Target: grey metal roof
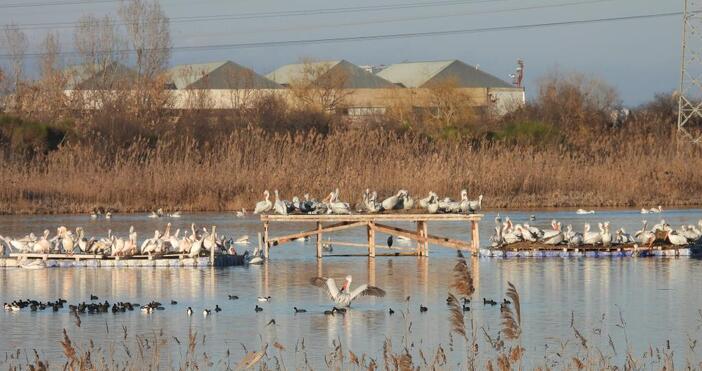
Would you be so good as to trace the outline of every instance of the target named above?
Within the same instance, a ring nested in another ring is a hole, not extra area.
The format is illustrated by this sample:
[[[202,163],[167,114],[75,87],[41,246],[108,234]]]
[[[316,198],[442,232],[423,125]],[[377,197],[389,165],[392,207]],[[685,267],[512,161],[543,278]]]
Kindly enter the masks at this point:
[[[108,64],[104,67],[94,64],[84,64],[68,66],[62,71],[67,80],[66,90],[79,90],[112,89],[117,88],[124,89],[130,87],[131,83],[135,81],[137,75],[135,71],[120,63],[114,62]]]
[[[240,65],[231,61],[211,62],[213,63],[190,64],[178,65],[168,70],[170,81],[177,89],[275,89],[282,88],[280,85],[246,67]]]
[[[311,77],[316,77],[316,81],[312,81],[312,83],[320,83],[326,79],[330,79],[336,76],[342,76],[344,88],[353,89],[395,88],[394,84],[359,67],[345,60],[310,62],[285,65],[266,75],[270,79],[282,85],[289,85],[297,81],[303,81],[309,77],[310,71],[321,71],[320,75]]]
[[[509,88],[514,86],[498,78],[475,67],[458,60],[444,60],[446,61],[415,62],[392,64],[376,74],[387,80],[408,88],[426,87],[432,84],[448,80],[452,80],[460,87],[503,88]]]

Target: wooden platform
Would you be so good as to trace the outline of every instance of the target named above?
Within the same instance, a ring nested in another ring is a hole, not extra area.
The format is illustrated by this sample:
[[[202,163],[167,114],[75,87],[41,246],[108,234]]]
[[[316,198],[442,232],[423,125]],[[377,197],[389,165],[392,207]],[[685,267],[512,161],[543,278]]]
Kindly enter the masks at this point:
[[[323,258],[323,234],[354,228],[366,228],[368,244],[337,243],[347,246],[367,248],[367,253],[361,256],[377,257],[382,255],[376,253],[376,232],[384,233],[396,236],[402,236],[417,242],[417,246],[413,253],[405,253],[389,254],[389,256],[428,256],[430,243],[455,249],[465,250],[477,256],[479,249],[479,234],[478,223],[483,218],[483,214],[421,214],[399,213],[397,214],[364,214],[342,215],[261,215],[261,220],[263,224],[263,250],[264,258],[269,258],[270,248],[302,238],[316,236],[316,258]],[[471,224],[466,230],[470,235],[471,239],[466,241],[428,234],[428,222],[463,222]],[[316,228],[303,232],[277,237],[270,238],[270,225],[275,222],[288,223],[316,223]],[[416,231],[409,230],[385,224],[391,222],[416,222]]]
[[[627,256],[688,256],[699,255],[702,251],[702,245],[698,244],[691,244],[683,246],[675,245],[659,241],[650,246],[640,246],[636,244],[617,244],[608,246],[596,245],[583,245],[579,246],[557,245],[551,245],[535,242],[523,241],[495,248],[485,249],[481,249],[481,256],[555,256],[559,255],[578,256],[612,256],[616,255]]]
[[[68,267],[189,267],[212,266],[221,267],[241,265],[245,263],[243,255],[229,255],[225,254],[192,258],[183,254],[169,254],[157,256],[139,255],[128,257],[117,257],[97,255],[79,254],[69,255],[65,254],[12,253],[7,256],[0,257],[0,267],[21,267],[22,262],[30,262],[39,260],[45,262],[47,266]]]

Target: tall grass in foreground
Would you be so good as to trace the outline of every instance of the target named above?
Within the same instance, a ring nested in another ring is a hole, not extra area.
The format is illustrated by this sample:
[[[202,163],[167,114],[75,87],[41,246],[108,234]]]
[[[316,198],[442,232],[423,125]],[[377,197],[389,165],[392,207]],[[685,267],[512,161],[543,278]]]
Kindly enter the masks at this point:
[[[8,156],[0,161],[0,213],[32,213],[85,212],[100,206],[123,212],[151,210],[158,207],[188,211],[249,209],[265,189],[279,189],[285,199],[306,193],[321,198],[338,186],[345,201],[356,202],[365,188],[371,187],[384,196],[404,187],[417,196],[432,191],[457,197],[460,189],[467,188],[471,196],[485,195],[485,207],[556,207],[573,206],[698,205],[702,203],[702,157],[696,147],[677,144],[673,133],[661,143],[651,140],[600,142],[592,144],[593,151],[574,150],[558,144],[542,147],[489,142],[431,140],[418,136],[407,136],[379,130],[361,131],[339,131],[324,136],[312,132],[293,134],[265,132],[257,129],[239,129],[204,146],[194,140],[162,141],[152,146],[145,140],[137,140],[127,146],[69,144],[30,160],[17,156]]]
[[[6,354],[0,365],[9,370],[29,369],[34,370],[60,369],[69,370],[217,369],[234,370],[251,369],[270,370],[304,369],[427,370],[460,369],[470,370],[557,369],[618,369],[629,370],[652,369],[671,370],[675,368],[674,354],[684,354],[684,363],[677,366],[686,369],[702,369],[702,358],[696,351],[700,326],[688,338],[686,349],[672,349],[668,340],[664,346],[650,347],[639,354],[629,344],[626,323],[621,313],[615,324],[617,329],[624,333],[624,344],[615,344],[609,331],[606,327],[604,315],[594,328],[582,331],[577,328],[574,317],[570,317],[572,334],[560,340],[560,346],[551,348],[546,346],[543,352],[528,350],[521,345],[521,339],[530,335],[522,330],[521,300],[516,286],[509,282],[505,295],[506,300],[501,307],[501,323],[496,333],[491,333],[490,324],[477,324],[471,318],[469,329],[465,325],[466,317],[456,296],[470,299],[474,291],[473,281],[464,258],[459,254],[447,302],[451,332],[440,335],[440,344],[434,348],[423,346],[422,334],[412,335],[412,320],[409,309],[400,313],[407,325],[405,333],[400,339],[386,338],[381,349],[368,353],[357,353],[343,345],[340,340],[334,340],[320,361],[311,361],[304,339],[288,345],[280,344],[276,337],[260,337],[255,345],[241,344],[241,350],[228,350],[220,358],[208,353],[207,336],[190,331],[187,340],[169,336],[160,331],[147,335],[129,336],[124,326],[121,333],[110,335],[110,329],[106,326],[105,340],[100,343],[90,340],[83,344],[75,342],[70,336],[80,336],[80,321],[77,315],[74,330],[64,330],[60,345],[64,359],[58,364],[51,364],[43,358],[41,352],[21,350]],[[605,349],[596,344],[609,344]]]

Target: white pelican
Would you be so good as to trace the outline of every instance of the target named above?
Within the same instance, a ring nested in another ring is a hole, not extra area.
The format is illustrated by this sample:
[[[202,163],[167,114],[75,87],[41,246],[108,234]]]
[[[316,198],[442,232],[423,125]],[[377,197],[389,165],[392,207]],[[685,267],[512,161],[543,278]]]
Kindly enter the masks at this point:
[[[678,246],[688,245],[689,244],[688,240],[684,235],[680,234],[676,231],[666,231],[667,237],[671,244]]]
[[[635,241],[643,245],[652,245],[656,238],[655,233],[647,230],[647,220],[642,221],[643,225],[641,230],[637,231],[635,234]]]
[[[466,189],[462,189],[460,193],[460,199],[459,206],[460,212],[468,212],[470,207],[470,201],[468,198],[468,194]]]
[[[436,195],[432,194],[430,197],[429,201],[427,203],[426,208],[428,213],[433,214],[437,213],[439,209],[439,203]]]
[[[602,237],[601,233],[597,232],[591,232],[591,227],[589,223],[584,224],[583,241],[584,244],[589,244],[594,245],[602,242]]]
[[[469,204],[468,211],[473,212],[475,212],[482,209],[482,206],[483,194],[479,195],[477,200],[473,200],[469,201]]]
[[[284,202],[279,198],[279,192],[278,190],[274,190],[275,198],[274,206],[274,210],[277,214],[286,215],[288,214],[288,209]]]
[[[181,218],[181,212],[179,211],[175,211],[177,212],[174,212],[168,215],[171,218]]]
[[[610,223],[606,220],[603,225],[602,232],[601,230],[602,242],[603,246],[609,247],[611,245],[612,241],[612,235],[610,231]]]
[[[642,214],[648,214],[651,212],[648,209],[642,208],[640,212]]]
[[[336,304],[343,307],[349,307],[352,301],[358,297],[367,295],[379,297],[385,297],[385,291],[377,287],[369,286],[366,284],[361,285],[354,290],[351,290],[350,286],[352,281],[352,276],[348,275],[340,290],[338,289],[335,282],[332,278],[319,277],[315,277],[310,280],[312,284],[318,287],[327,289],[327,293]]]
[[[659,205],[656,209],[655,207],[650,209],[649,212],[652,213],[661,213],[663,212],[662,208],[663,207]]]
[[[241,210],[236,212],[236,216],[238,217],[242,217],[246,215],[246,211],[243,207]]]
[[[573,231],[572,227],[573,226],[569,224],[566,229],[566,234],[565,232],[564,237],[566,241],[569,246],[579,246],[583,244],[583,235],[582,233]]]
[[[406,190],[402,190],[403,194],[402,195],[402,208],[405,210],[409,210],[413,209],[414,205],[414,199],[410,196],[408,191]]]
[[[396,194],[387,198],[381,202],[381,206],[382,206],[384,210],[392,210],[398,208],[399,203],[401,198],[403,195],[403,191],[401,190]]]
[[[50,252],[51,248],[51,246],[50,242],[48,238],[50,234],[50,233],[49,229],[45,230],[42,236],[33,246],[33,252],[38,253],[42,253],[46,254]]]
[[[590,210],[578,209],[576,212],[576,214],[580,215],[593,214],[596,212],[594,210]]]
[[[162,244],[161,235],[160,231],[156,230],[152,239],[146,239],[142,244],[141,249],[141,254],[150,254],[155,252],[160,249],[160,245]]]
[[[542,238],[542,242],[546,244],[555,245],[559,244],[559,243],[563,242],[564,236],[561,230],[561,224],[554,219],[551,224],[553,230],[545,230]]]
[[[664,219],[660,219],[662,220],[657,224],[653,226],[652,231],[653,232],[662,231],[666,231],[670,230],[670,226],[668,225]]]
[[[151,218],[159,218],[159,215],[154,211],[152,211],[151,214],[150,213],[148,217]]]
[[[259,214],[270,211],[273,207],[273,203],[269,200],[270,196],[270,194],[268,190],[263,191],[264,196],[264,200],[262,201],[257,202],[255,206],[254,214]]]
[[[427,209],[430,201],[431,201],[432,197],[433,197],[436,199],[438,199],[438,195],[437,195],[433,192],[429,191],[428,196],[417,201],[420,208]]]

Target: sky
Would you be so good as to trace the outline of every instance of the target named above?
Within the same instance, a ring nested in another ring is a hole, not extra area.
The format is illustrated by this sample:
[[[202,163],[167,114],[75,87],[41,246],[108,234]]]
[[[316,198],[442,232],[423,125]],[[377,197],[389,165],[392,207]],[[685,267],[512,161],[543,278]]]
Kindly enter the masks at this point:
[[[528,28],[509,28],[505,27],[652,14],[682,12],[684,0],[361,0],[352,2],[336,0],[161,0],[161,4],[171,21],[171,33],[174,49],[171,64],[194,63],[231,60],[265,74],[284,64],[297,62],[304,58],[319,60],[345,59],[356,64],[389,64],[401,62],[458,59],[508,81],[519,57],[525,61],[525,86],[529,97],[537,92],[539,78],[554,71],[583,73],[606,81],[616,88],[625,104],[632,106],[650,100],[656,93],[671,92],[679,85],[681,23],[681,15],[604,22],[557,25]],[[30,39],[30,53],[38,51],[40,40],[52,28],[45,23],[72,23],[85,14],[116,14],[119,0],[0,0],[0,26],[12,22],[21,26],[43,24],[24,28]],[[454,34],[352,41],[335,41],[280,45],[269,42],[324,39],[475,29],[482,30]],[[73,28],[53,28],[59,32],[63,51],[71,51]],[[232,45],[238,46],[196,50],[178,49],[185,46]],[[27,66],[35,66],[38,60],[30,58]],[[267,43],[253,47],[240,46],[251,43]],[[71,55],[65,55],[66,63],[70,63]],[[0,58],[0,64],[7,64],[7,59]]]

